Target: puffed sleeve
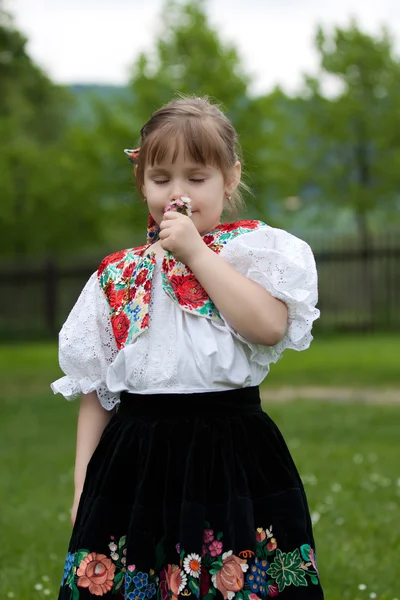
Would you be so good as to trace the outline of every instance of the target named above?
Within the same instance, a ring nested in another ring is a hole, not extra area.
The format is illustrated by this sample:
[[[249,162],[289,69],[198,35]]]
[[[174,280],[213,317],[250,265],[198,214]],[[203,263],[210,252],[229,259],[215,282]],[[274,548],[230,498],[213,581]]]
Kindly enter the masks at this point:
[[[86,394],[96,390],[102,406],[108,410],[112,409],[119,400],[118,395],[111,393],[107,388],[105,381],[107,368],[114,359],[118,352],[109,317],[109,306],[98,281],[97,271],[89,279],[79,297],[62,328],[59,335],[59,364],[65,376],[52,383],[51,387],[54,393],[60,393],[68,400],[73,400],[81,394]]]
[[[288,324],[284,338],[271,348],[250,343],[236,333],[235,335],[251,348],[251,359],[262,365],[276,362],[281,356],[283,351],[288,348],[300,351],[308,348],[313,338],[311,334],[313,322],[319,317],[320,313],[316,306],[318,299],[317,272],[313,253],[307,243],[284,230],[264,226],[258,229],[234,238],[222,250],[220,255],[242,274],[261,285],[273,296],[284,302],[288,308]]]

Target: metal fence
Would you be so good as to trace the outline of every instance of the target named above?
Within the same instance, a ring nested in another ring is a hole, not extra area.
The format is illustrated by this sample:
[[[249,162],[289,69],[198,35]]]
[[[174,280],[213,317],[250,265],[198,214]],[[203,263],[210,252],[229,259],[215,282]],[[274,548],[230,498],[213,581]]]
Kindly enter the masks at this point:
[[[321,318],[315,325],[316,330],[356,331],[395,330],[400,331],[400,235],[378,239],[369,250],[361,250],[353,244],[332,242],[329,246],[322,244],[314,251],[319,275],[319,307],[321,311]],[[13,340],[54,338],[91,273],[96,269],[96,263],[58,264],[52,260],[39,265],[0,265],[0,339]]]

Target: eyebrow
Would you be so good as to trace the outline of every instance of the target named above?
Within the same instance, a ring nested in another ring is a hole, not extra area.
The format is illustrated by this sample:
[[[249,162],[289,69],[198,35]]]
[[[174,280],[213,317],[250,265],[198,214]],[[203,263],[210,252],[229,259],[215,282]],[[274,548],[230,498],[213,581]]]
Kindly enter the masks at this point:
[[[149,176],[160,175],[169,175],[170,172],[166,169],[155,167],[157,168],[153,168],[149,169],[148,174]],[[185,168],[186,173],[201,172],[208,171],[209,167],[205,165],[198,165],[190,167],[189,166],[186,170]]]

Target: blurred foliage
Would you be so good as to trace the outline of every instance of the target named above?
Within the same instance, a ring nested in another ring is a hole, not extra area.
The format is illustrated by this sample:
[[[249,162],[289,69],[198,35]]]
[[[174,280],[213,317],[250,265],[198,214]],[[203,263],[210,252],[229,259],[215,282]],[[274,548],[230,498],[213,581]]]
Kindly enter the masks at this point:
[[[280,89],[256,96],[251,91],[251,79],[245,71],[235,46],[222,40],[207,18],[205,0],[166,0],[160,19],[160,30],[151,51],[139,55],[133,62],[130,80],[124,88],[88,86],[89,94],[76,86],[66,89],[54,84],[32,60],[26,51],[26,39],[15,27],[11,17],[0,7],[0,194],[2,209],[0,216],[0,257],[52,256],[94,249],[111,250],[143,241],[146,211],[136,192],[132,172],[122,152],[123,148],[136,145],[141,127],[155,109],[178,94],[205,95],[220,102],[239,133],[244,153],[245,179],[252,191],[247,198],[248,216],[257,217],[273,225],[288,227],[295,230],[310,224],[331,228],[338,215],[352,220],[367,245],[372,224],[393,222],[398,204],[399,166],[399,113],[397,102],[400,83],[400,65],[394,56],[392,40],[386,31],[376,39],[361,32],[353,22],[347,29],[336,28],[331,34],[319,29],[315,39],[320,59],[319,77],[306,76],[303,90],[296,97],[289,97]],[[327,74],[336,79],[338,92],[332,97],[324,96],[322,81]]]
[[[305,136],[306,160],[303,171],[304,181],[312,188],[314,201],[352,209],[363,247],[370,246],[371,216],[378,210],[386,214],[389,221],[394,216],[399,205],[400,165],[400,112],[398,102],[400,91],[400,63],[394,56],[394,43],[385,29],[375,38],[360,31],[354,22],[346,29],[336,28],[330,32],[318,29],[315,41],[320,61],[320,79],[310,77],[306,78],[303,131]],[[321,90],[321,80],[327,75],[332,78],[338,91],[333,99],[325,97]]]

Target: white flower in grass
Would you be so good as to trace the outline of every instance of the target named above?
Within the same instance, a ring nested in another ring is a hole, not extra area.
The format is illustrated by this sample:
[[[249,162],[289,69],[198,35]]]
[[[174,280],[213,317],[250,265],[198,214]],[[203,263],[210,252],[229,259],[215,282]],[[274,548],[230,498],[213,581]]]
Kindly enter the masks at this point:
[[[183,564],[184,569],[187,574],[193,576],[191,577],[199,578],[201,570],[201,557],[195,553],[190,554],[184,559]]]
[[[178,593],[180,593],[183,591],[187,584],[187,575],[183,572],[181,570],[180,576],[181,582],[178,589]]]
[[[337,493],[341,491],[342,489],[342,487],[340,483],[333,483],[331,487],[332,491],[335,493]]]
[[[44,589],[43,592],[43,594],[47,596],[50,595],[50,590],[48,589]]]
[[[369,597],[372,599],[373,599],[377,598],[377,594],[375,592],[371,592],[373,593],[370,593]]]
[[[362,591],[366,590],[367,586],[364,584],[359,584],[358,589]]]
[[[49,581],[49,577],[47,575],[43,575],[42,577],[42,581],[47,582]]]
[[[43,585],[41,583],[36,583],[38,584],[35,584],[34,588],[36,591],[40,591],[43,590]]]
[[[361,464],[363,462],[364,458],[361,454],[355,454],[353,457],[353,462],[356,464]]]
[[[9,598],[13,598],[15,597],[14,592],[10,591],[9,593],[8,591],[7,597]]]
[[[312,524],[315,525],[319,522],[320,518],[320,514],[319,513],[314,511],[311,515]]]

